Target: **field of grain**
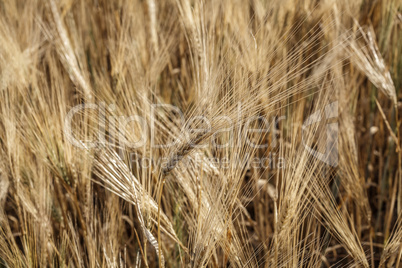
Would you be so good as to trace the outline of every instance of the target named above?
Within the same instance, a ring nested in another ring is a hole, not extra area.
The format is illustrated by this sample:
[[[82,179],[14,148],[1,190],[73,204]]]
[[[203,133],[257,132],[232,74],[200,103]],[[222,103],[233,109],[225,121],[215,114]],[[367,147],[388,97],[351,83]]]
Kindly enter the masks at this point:
[[[402,267],[402,42],[402,0],[100,0],[0,0],[0,267],[360,267]]]

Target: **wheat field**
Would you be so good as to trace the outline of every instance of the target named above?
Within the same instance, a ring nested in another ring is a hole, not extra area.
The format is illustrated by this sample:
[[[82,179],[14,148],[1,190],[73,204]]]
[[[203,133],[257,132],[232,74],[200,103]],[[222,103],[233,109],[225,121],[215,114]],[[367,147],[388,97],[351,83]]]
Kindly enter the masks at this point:
[[[402,267],[402,152],[401,148],[402,82],[402,0],[213,0],[0,0],[0,267],[372,267]]]

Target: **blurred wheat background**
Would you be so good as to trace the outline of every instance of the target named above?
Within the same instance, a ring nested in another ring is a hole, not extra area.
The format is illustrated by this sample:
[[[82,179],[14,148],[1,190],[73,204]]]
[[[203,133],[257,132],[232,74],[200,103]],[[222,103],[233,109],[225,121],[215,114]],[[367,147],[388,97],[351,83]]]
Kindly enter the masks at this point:
[[[402,105],[402,1],[332,0],[165,0],[29,0],[0,0],[0,267],[402,267],[402,154],[400,141]],[[337,126],[335,165],[329,165],[309,152],[306,147],[323,152],[328,141],[327,122],[310,124],[303,133],[302,125],[312,113],[326,114],[329,103],[336,103],[336,117],[327,120]],[[270,156],[276,162],[268,169],[250,164],[253,160]],[[73,108],[83,104],[97,107],[81,109],[70,118],[69,113]],[[165,159],[168,165],[164,166],[154,161],[142,166],[143,159]],[[251,117],[253,128],[269,128],[269,131],[248,131]],[[225,165],[215,165],[211,159],[225,159]],[[122,127],[117,122],[131,116]],[[182,124],[191,122],[191,132]],[[174,142],[170,147],[154,146]]]

